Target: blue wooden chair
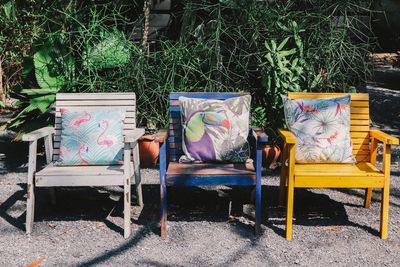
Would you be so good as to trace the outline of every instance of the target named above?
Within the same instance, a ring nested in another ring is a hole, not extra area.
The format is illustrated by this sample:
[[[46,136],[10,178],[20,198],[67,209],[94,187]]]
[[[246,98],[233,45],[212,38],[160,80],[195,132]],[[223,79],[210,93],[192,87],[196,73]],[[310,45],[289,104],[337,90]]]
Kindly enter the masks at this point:
[[[211,186],[223,185],[230,186],[256,186],[255,195],[255,204],[256,208],[255,217],[255,231],[257,235],[260,231],[261,211],[261,174],[262,152],[263,144],[267,142],[268,138],[266,134],[259,130],[251,130],[250,135],[254,140],[254,146],[256,150],[256,155],[253,164],[244,164],[207,163],[195,164],[179,163],[178,160],[183,153],[182,148],[181,112],[178,97],[183,96],[193,98],[215,99],[224,100],[230,98],[248,94],[249,93],[208,93],[193,92],[189,93],[170,93],[170,121],[169,129],[158,132],[158,139],[160,143],[160,182],[161,216],[160,222],[161,230],[161,236],[166,237],[167,233],[166,229],[167,217],[167,186],[172,187]]]

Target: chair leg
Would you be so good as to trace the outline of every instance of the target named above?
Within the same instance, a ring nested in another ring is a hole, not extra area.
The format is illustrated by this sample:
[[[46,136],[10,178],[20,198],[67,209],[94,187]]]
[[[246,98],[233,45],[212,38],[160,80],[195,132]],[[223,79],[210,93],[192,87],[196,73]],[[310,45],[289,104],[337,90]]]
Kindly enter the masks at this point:
[[[380,229],[381,239],[387,239],[388,235],[388,226],[389,206],[389,187],[384,187],[382,190],[381,209],[381,216]]]
[[[287,193],[287,200],[286,207],[287,205],[286,216],[286,239],[288,240],[292,240],[292,230],[293,218],[293,214],[294,194],[294,189],[293,182],[289,181]]]
[[[366,188],[365,192],[364,207],[366,208],[370,208],[371,200],[372,196],[372,192],[373,188]]]
[[[160,185],[160,196],[161,200],[160,211],[160,223],[161,233],[161,237],[165,238],[167,235],[167,231],[166,227],[167,221],[167,191],[166,187],[165,182],[162,182]],[[164,181],[165,181],[165,179],[161,179]]]
[[[124,205],[124,238],[127,239],[131,234],[131,185],[130,176],[131,178],[130,171],[130,153],[131,153],[130,149],[129,144],[125,144],[124,151]]]
[[[128,238],[131,234],[131,193],[130,184],[129,187],[129,188],[125,188],[124,193],[124,238]],[[127,187],[128,187],[128,186],[124,186]]]
[[[137,197],[139,206],[142,207],[143,207],[143,203],[142,186],[141,179],[140,166],[139,147],[137,143],[136,145],[133,154],[134,168],[135,178],[135,182]]]
[[[257,183],[256,188],[256,197],[255,202],[256,206],[255,217],[255,234],[258,235],[259,235],[261,230],[260,226],[261,222],[261,182],[259,186]]]
[[[285,162],[287,158],[287,144],[284,144],[282,157],[281,166],[280,178],[279,193],[279,205],[282,206],[284,205],[285,199],[286,188],[287,172],[287,167],[285,164]]]
[[[27,197],[27,202],[26,221],[26,233],[28,234],[32,233],[34,219],[35,199],[35,195],[34,193],[35,189],[33,184],[28,184]]]
[[[387,239],[388,234],[388,230],[389,208],[390,186],[390,173],[391,153],[391,149],[390,145],[386,144],[384,146],[383,152],[383,156],[382,169],[385,175],[385,181],[384,186],[382,190],[381,209],[381,215],[380,230],[381,238],[383,239]]]
[[[27,199],[26,222],[26,233],[29,234],[32,232],[33,224],[34,220],[35,198],[34,173],[35,175],[36,169],[36,165],[37,145],[37,141],[31,141],[29,144],[29,155],[28,168],[27,191]]]
[[[124,238],[129,238],[129,237],[131,233],[131,197],[130,182],[129,185],[125,185],[124,188]]]

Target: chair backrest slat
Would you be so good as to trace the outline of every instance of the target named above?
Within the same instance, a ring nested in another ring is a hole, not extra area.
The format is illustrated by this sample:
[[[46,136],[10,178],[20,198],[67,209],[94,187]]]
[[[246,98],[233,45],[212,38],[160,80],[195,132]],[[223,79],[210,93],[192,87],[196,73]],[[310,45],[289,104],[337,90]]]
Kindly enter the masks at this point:
[[[53,160],[58,160],[59,156],[59,151],[61,136],[61,113],[60,111],[62,108],[73,111],[91,111],[102,110],[123,109],[127,110],[125,114],[126,119],[124,122],[124,130],[135,129],[136,127],[136,100],[135,93],[60,93],[56,95],[56,101],[55,105],[56,109],[55,122],[54,148],[53,153]]]
[[[369,140],[370,118],[369,111],[369,95],[366,93],[350,93],[351,97],[350,112],[350,134],[352,139],[353,147],[353,154],[358,162],[364,162],[369,161],[370,157]],[[308,99],[329,98],[342,96],[348,94],[344,93],[318,93],[296,92],[288,92],[288,97],[292,99]]]
[[[178,92],[174,93],[170,93],[169,102],[170,105],[169,110],[169,140],[168,138],[169,146],[169,157],[171,161],[177,161],[183,153],[182,148],[182,138],[181,115],[181,111],[178,98],[181,96],[192,98],[199,98],[208,99],[225,100],[231,98],[250,94],[248,93],[218,93],[196,92],[184,92],[180,93]]]

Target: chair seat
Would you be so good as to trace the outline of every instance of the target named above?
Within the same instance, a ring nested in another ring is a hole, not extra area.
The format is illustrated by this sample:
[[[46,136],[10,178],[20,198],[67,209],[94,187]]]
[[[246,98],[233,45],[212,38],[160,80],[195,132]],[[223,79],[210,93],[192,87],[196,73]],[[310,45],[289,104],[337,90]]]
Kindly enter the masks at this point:
[[[384,184],[384,175],[380,170],[370,163],[366,162],[360,162],[355,164],[296,164],[294,167],[295,187],[316,188],[320,187],[329,188],[351,187],[358,188],[382,188]]]
[[[84,166],[56,166],[52,163],[43,169],[35,174],[35,180],[36,186],[75,186],[96,186],[119,185],[123,185],[123,180],[124,172],[123,165],[114,165]],[[133,175],[133,164],[131,161],[130,171]]]
[[[256,181],[256,175],[254,167],[252,163],[237,163],[233,164],[217,163],[208,163],[188,164],[176,162],[170,162],[166,174],[166,184],[169,186],[202,186],[225,185],[254,185]]]

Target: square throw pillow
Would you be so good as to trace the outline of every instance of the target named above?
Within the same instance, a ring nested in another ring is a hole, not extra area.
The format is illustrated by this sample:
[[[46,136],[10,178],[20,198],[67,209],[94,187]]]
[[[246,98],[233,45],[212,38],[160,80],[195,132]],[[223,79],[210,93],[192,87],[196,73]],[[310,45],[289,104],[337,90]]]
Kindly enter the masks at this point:
[[[111,165],[122,164],[123,156],[123,123],[125,110],[93,111],[69,111],[65,109],[61,111],[61,139],[59,153],[59,158],[54,165]]]
[[[282,96],[283,101],[286,124],[296,137],[296,162],[301,163],[355,163],[356,161],[352,153],[352,144],[350,136],[350,94],[342,97],[319,99],[298,99],[292,100],[285,96]]]
[[[247,95],[223,100],[215,100],[183,97],[179,97],[181,112],[181,118],[183,134],[182,143],[184,154],[180,159],[180,162],[211,162],[215,161],[226,162],[244,162],[249,158],[250,150],[249,144],[247,140],[249,132],[249,123],[251,96]]]

